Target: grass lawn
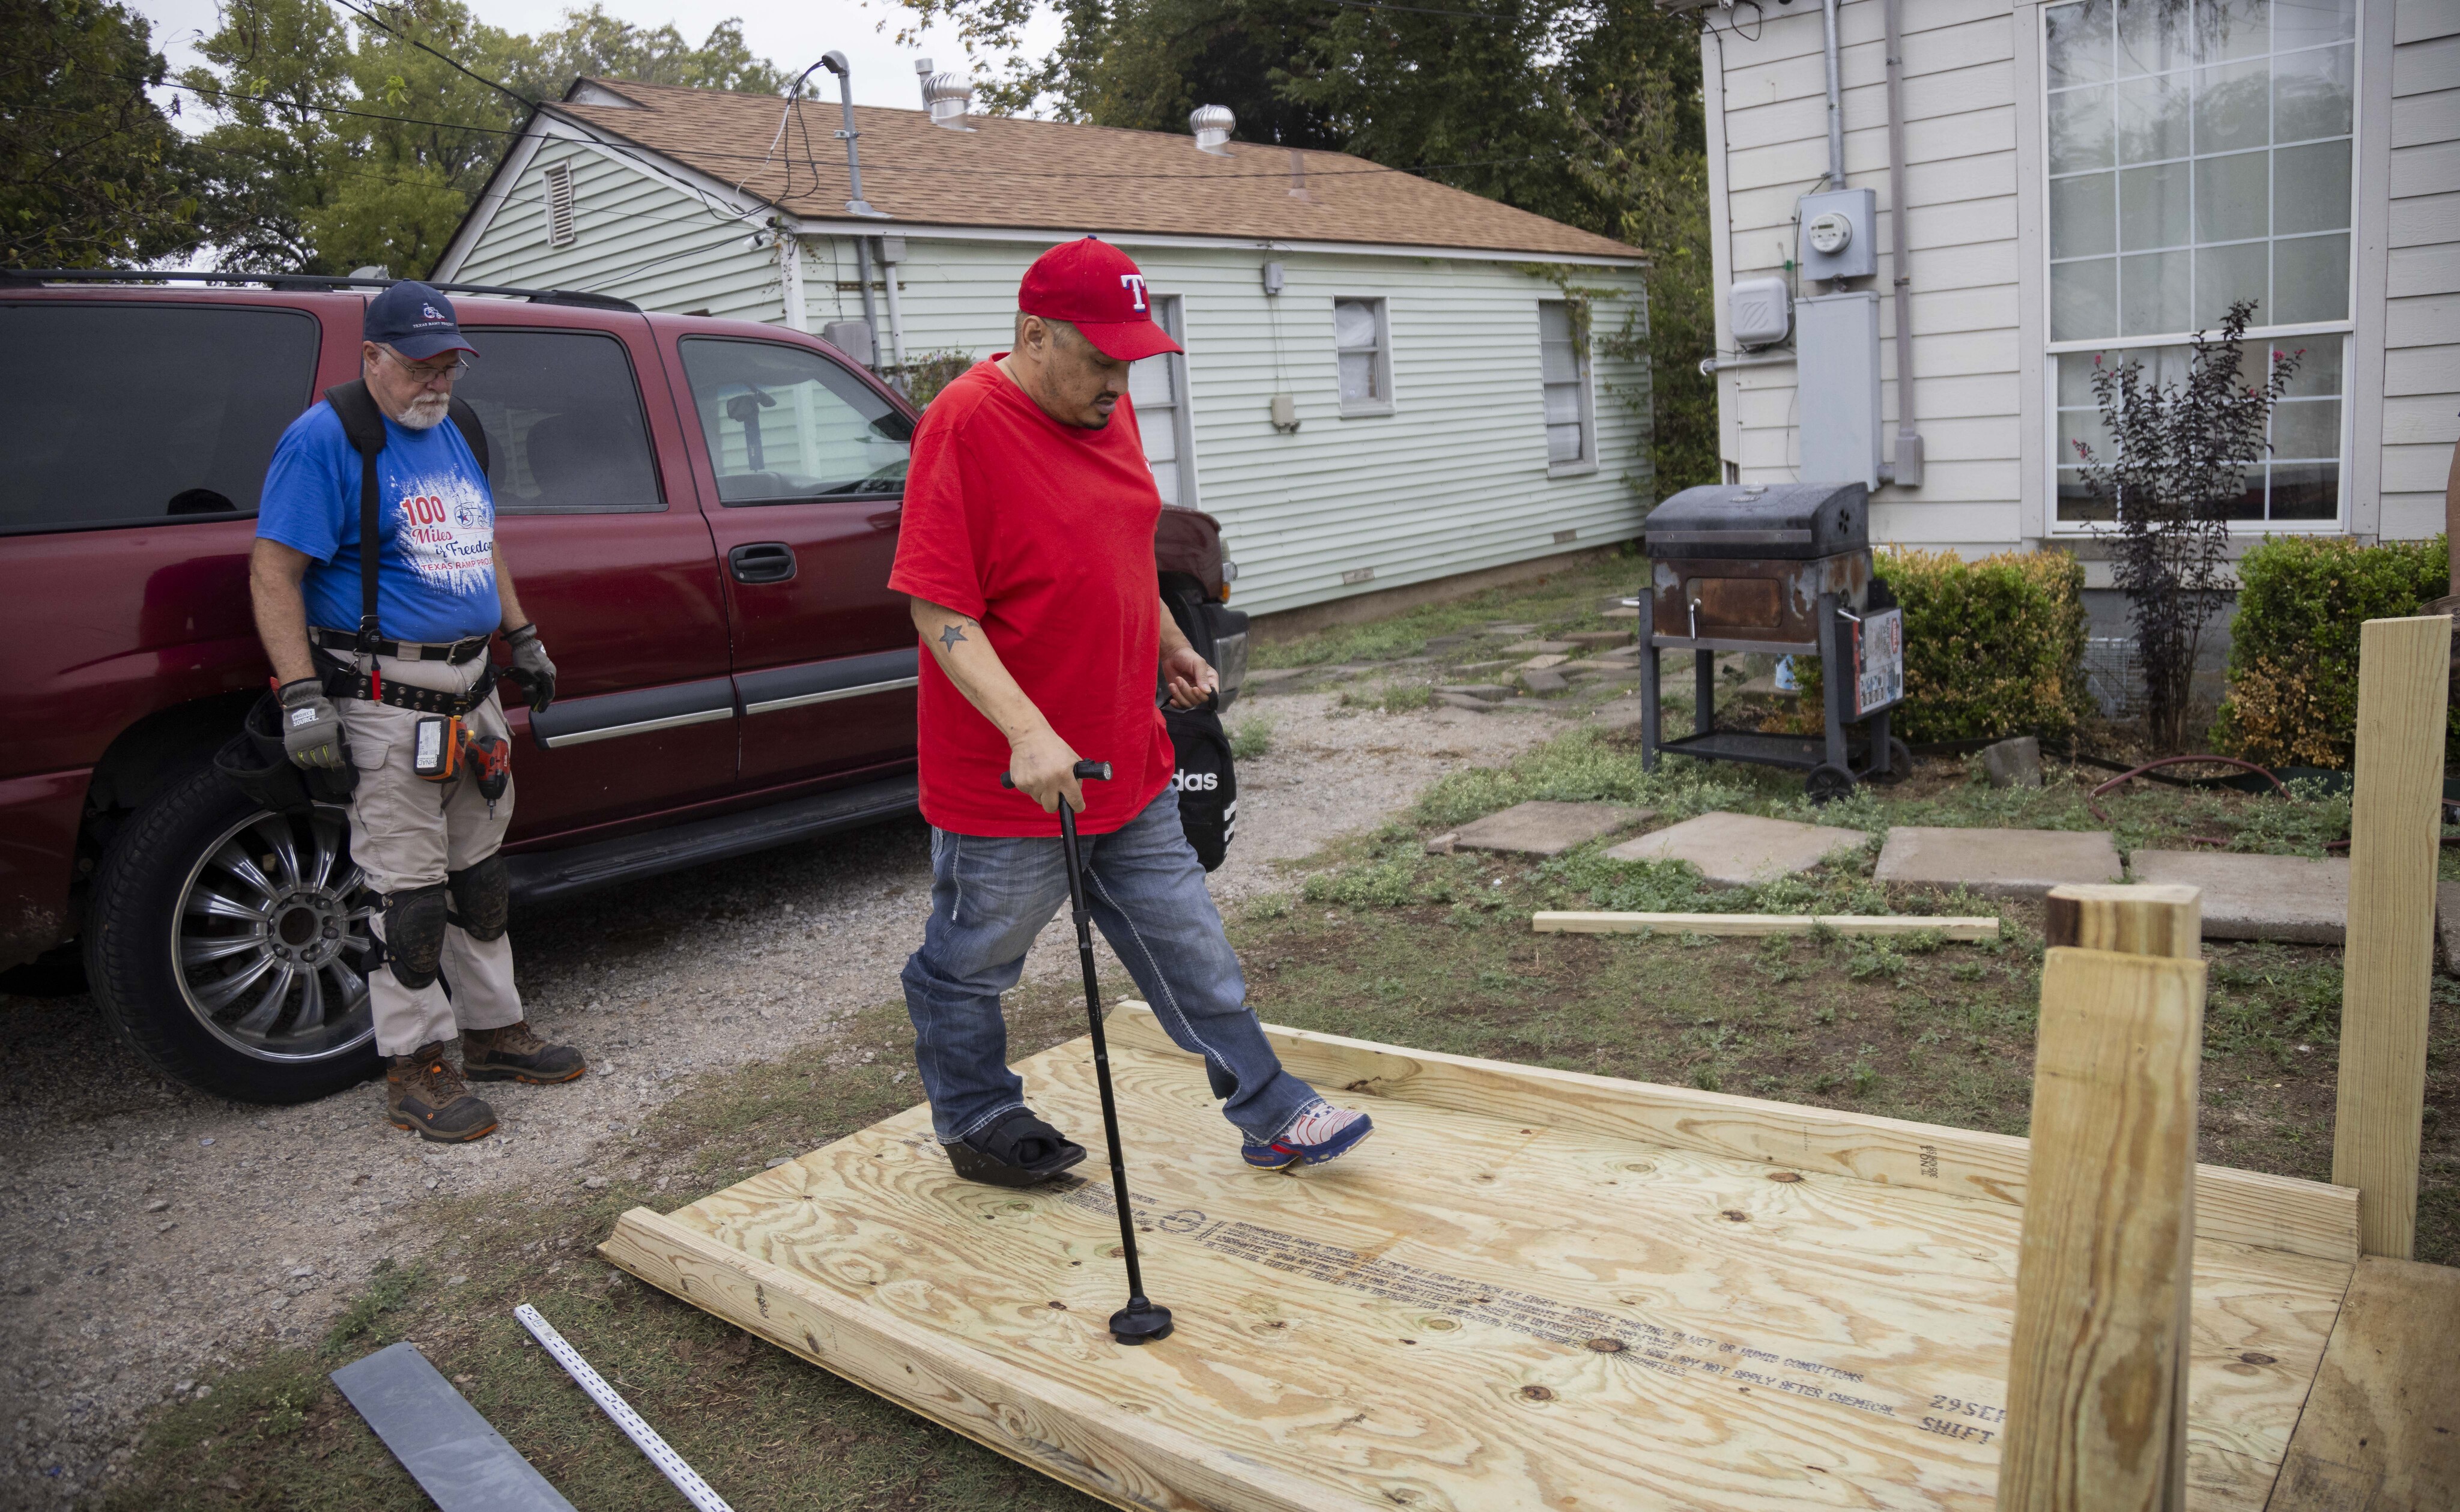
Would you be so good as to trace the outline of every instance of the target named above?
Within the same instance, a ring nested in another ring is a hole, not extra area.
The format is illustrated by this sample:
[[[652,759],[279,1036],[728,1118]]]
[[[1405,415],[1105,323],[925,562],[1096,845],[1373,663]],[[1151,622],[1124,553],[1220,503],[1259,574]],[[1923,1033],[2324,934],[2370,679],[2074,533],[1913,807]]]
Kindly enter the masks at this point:
[[[1858,854],[1810,878],[1717,892],[1684,867],[1609,864],[1592,847],[1542,864],[1426,852],[1426,837],[1528,797],[1645,804],[1671,820],[1716,808],[1808,819],[1797,780],[1784,773],[1676,761],[1644,774],[1632,743],[1577,730],[1500,769],[1460,771],[1431,790],[1407,821],[1340,842],[1292,871],[1288,890],[1249,903],[1230,923],[1259,1010],[1272,1021],[1378,1040],[2012,1133],[2025,1127],[2041,953],[2039,907],[1887,892],[1870,878],[1879,833],[1892,823],[2100,830],[2086,794],[2106,773],[2055,765],[2045,789],[1991,791],[1952,761],[1815,812],[1873,837]],[[510,1317],[516,1302],[533,1301],[736,1507],[1027,1512],[1097,1504],[614,1271],[590,1252],[627,1206],[668,1208],[901,1110],[915,1099],[902,1005],[884,1004],[858,1019],[849,1040],[695,1083],[600,1163],[608,1185],[427,1204],[409,1219],[442,1238],[432,1259],[383,1275],[319,1347],[267,1353],[158,1417],[109,1507],[419,1508],[429,1504],[323,1375],[391,1339],[410,1337],[574,1503],[595,1511],[680,1505],[668,1486]],[[2337,949],[2211,943],[2200,1158],[2299,1177],[2328,1178],[2341,979]],[[1989,947],[1906,940],[1534,935],[1526,916],[1548,906],[1715,911],[1999,913],[2004,937]],[[2346,799],[2309,791],[2293,800],[2140,786],[2101,801],[2123,850],[2214,835],[2236,849],[2309,854],[2346,830]],[[1429,639],[1501,617],[1563,629],[1594,615],[1609,571],[1262,649],[1260,663],[1312,666],[1416,654]],[[2418,1258],[2460,1264],[2460,985],[2435,982]],[[1010,999],[1011,1049],[1020,1058],[1082,1032],[1082,1001],[1064,980],[1021,990]]]

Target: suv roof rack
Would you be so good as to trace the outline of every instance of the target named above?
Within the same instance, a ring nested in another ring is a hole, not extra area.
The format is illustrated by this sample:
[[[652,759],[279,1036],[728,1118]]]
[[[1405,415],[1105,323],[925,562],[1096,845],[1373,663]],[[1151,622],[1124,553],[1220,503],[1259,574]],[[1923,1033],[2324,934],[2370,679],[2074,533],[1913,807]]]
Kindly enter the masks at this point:
[[[0,284],[60,283],[148,283],[185,282],[228,284],[259,284],[277,289],[336,291],[353,288],[383,288],[403,281],[391,278],[298,274],[97,269],[29,269],[0,268]],[[640,313],[638,304],[616,297],[583,291],[552,290],[459,283],[436,283],[427,285],[444,292],[519,298],[537,304],[556,304]]]

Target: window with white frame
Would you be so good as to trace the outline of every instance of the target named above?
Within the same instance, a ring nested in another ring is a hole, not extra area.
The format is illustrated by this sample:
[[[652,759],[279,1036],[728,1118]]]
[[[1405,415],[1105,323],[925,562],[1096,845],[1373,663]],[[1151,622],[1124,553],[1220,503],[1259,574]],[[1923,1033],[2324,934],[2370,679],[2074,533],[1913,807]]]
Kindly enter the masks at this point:
[[[1596,466],[1594,398],[1586,346],[1585,308],[1570,301],[1540,301],[1538,306],[1540,369],[1550,473],[1588,471]]]
[[[574,206],[574,186],[570,165],[560,162],[547,166],[542,175],[546,192],[545,209],[549,242],[553,247],[563,247],[573,244],[577,239]]]
[[[2246,368],[2258,373],[2274,350],[2301,354],[2289,394],[2273,415],[2268,456],[2253,460],[2232,517],[2249,524],[2329,524],[2341,518],[2354,172],[2356,0],[2069,0],[2044,6],[2049,230],[2049,379],[2055,394],[2056,525],[2084,529],[2108,516],[2084,488],[2075,441],[2110,454],[2090,388],[2095,365],[2137,360],[2156,381],[2183,378],[2190,334],[2217,328],[2234,300],[2257,302],[2248,330]]]
[[[1197,497],[1190,417],[1186,395],[1186,366],[1183,354],[1167,352],[1135,362],[1130,368],[1130,394],[1146,454],[1159,494],[1164,504],[1197,508]],[[1184,346],[1182,301],[1179,295],[1148,294],[1154,319],[1171,338]]]
[[[1390,413],[1393,409],[1389,326],[1387,302],[1380,298],[1345,298],[1334,301],[1334,327],[1341,414],[1351,415]]]

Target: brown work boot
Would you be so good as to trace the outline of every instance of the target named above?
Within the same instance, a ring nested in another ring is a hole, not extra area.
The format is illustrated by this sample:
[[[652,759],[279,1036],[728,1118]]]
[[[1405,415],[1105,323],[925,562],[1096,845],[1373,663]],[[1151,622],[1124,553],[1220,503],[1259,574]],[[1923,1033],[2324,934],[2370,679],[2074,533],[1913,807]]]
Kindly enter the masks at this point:
[[[587,1070],[583,1055],[573,1047],[549,1043],[536,1035],[523,1019],[496,1029],[464,1029],[462,1036],[463,1071],[470,1081],[514,1081],[534,1084],[559,1083],[579,1078]]]
[[[387,1117],[392,1124],[435,1143],[462,1143],[480,1139],[495,1131],[498,1122],[491,1106],[469,1092],[461,1076],[445,1055],[446,1042],[438,1040],[421,1047],[414,1055],[391,1057],[387,1077]]]

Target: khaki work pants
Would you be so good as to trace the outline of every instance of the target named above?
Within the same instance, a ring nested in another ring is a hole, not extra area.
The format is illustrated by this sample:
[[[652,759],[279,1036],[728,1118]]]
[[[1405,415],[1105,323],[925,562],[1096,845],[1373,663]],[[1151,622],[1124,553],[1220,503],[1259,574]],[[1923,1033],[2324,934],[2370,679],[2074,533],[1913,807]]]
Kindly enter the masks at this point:
[[[420,714],[370,701],[336,699],[358,778],[350,806],[352,857],[377,892],[392,893],[438,883],[497,852],[509,824],[517,792],[511,786],[491,807],[469,777],[432,783],[413,771],[413,741]],[[460,1030],[499,1028],[523,1018],[508,935],[483,942],[472,939],[457,924],[447,924],[438,979],[416,991],[403,985],[387,964],[373,972],[370,984],[377,1047],[383,1055],[409,1055],[427,1043],[455,1039]],[[456,693],[466,692],[485,671],[483,658],[461,665],[379,657],[372,659],[384,681]],[[510,738],[498,695],[494,694],[462,718],[475,734]],[[370,925],[379,940],[385,935],[381,906]],[[364,670],[370,658],[351,659]]]

